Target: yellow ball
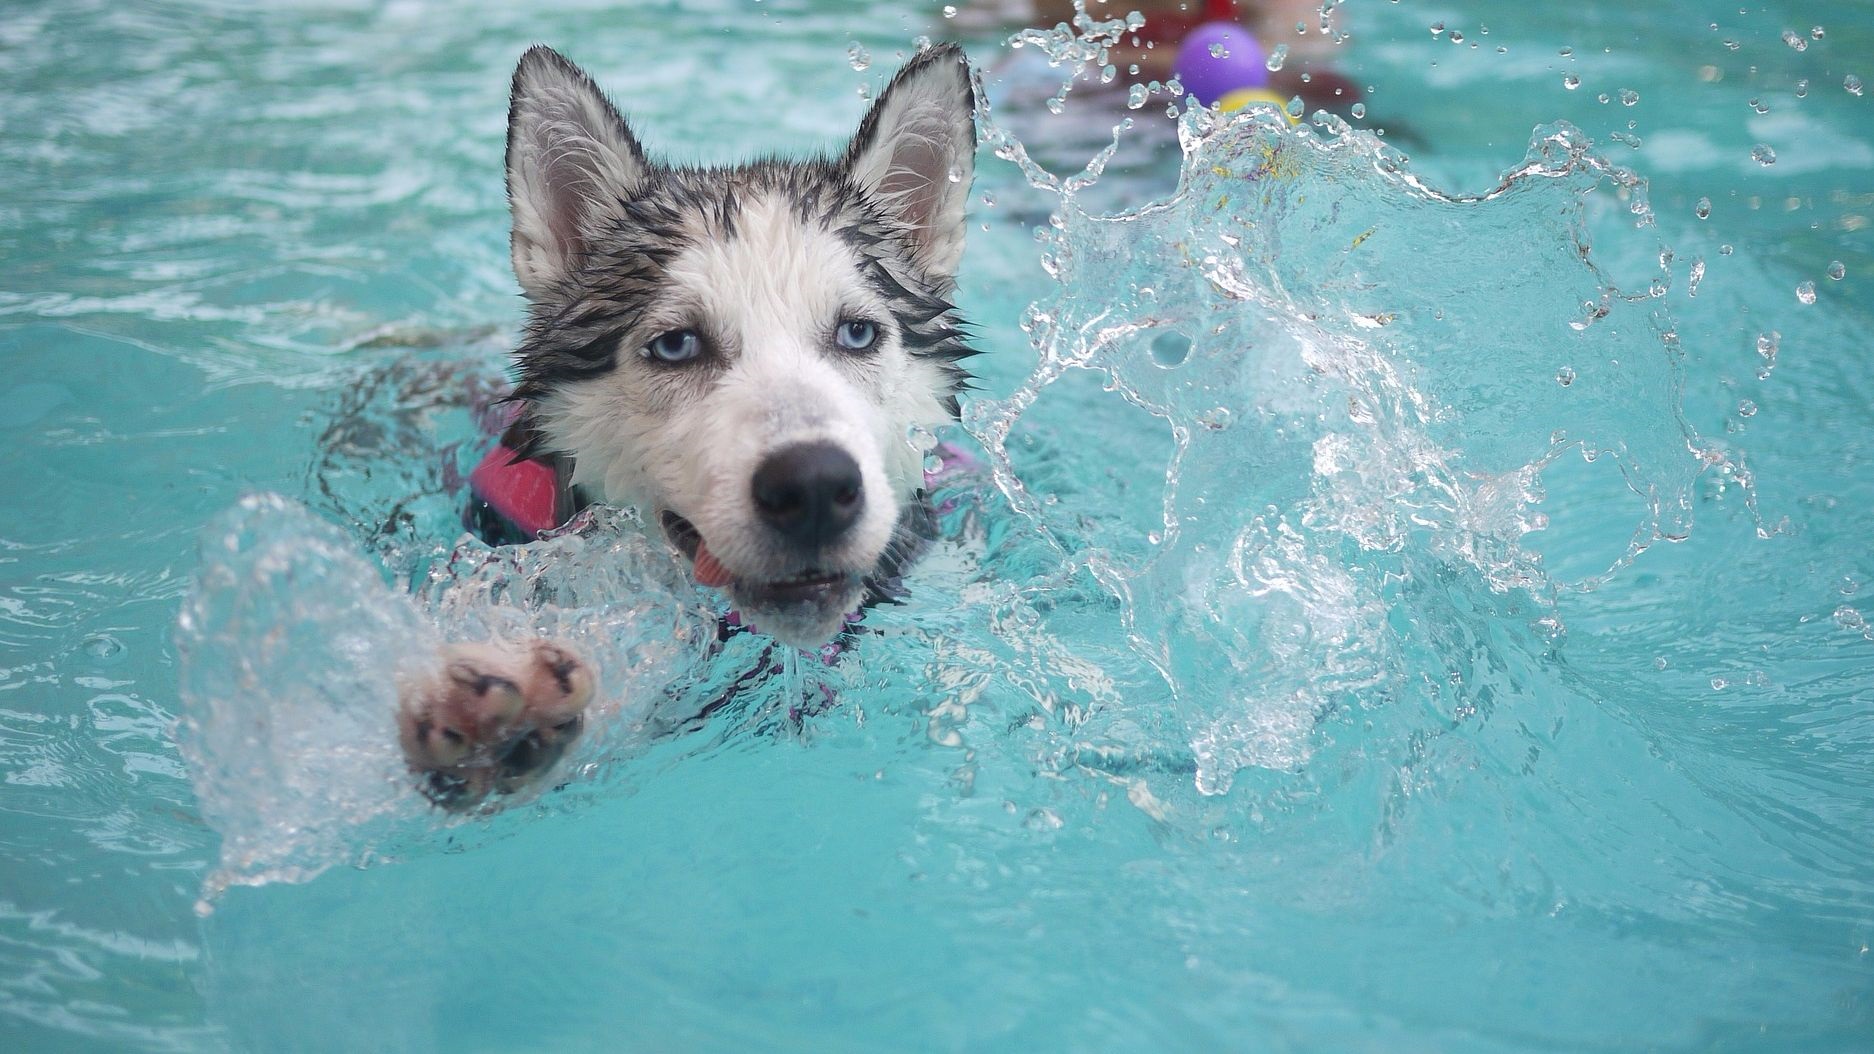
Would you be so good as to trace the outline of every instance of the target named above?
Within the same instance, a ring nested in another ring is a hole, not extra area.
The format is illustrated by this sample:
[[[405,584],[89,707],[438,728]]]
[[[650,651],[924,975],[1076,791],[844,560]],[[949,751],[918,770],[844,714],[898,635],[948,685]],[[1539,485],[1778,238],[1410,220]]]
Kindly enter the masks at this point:
[[[1247,88],[1233,91],[1221,97],[1216,104],[1220,112],[1232,112],[1254,104],[1266,104],[1272,106],[1284,115],[1292,126],[1299,123],[1299,117],[1289,114],[1286,101],[1270,90],[1261,88]]]

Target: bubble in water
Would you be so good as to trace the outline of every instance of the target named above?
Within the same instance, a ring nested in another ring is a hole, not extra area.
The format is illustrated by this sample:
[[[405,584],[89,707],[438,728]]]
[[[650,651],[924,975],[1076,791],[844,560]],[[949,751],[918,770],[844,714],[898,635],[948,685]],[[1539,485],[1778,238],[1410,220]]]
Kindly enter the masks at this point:
[[[1864,90],[1864,86],[1861,78],[1853,74],[1848,74],[1844,79],[1843,86],[1846,91],[1855,96],[1861,96]]]
[[[1799,52],[1807,49],[1808,41],[1791,29],[1784,29],[1781,34],[1782,40],[1791,48]]]
[[[1557,371],[1555,378],[1558,384],[1564,387],[1568,387],[1572,385],[1576,378],[1576,371],[1569,367],[1564,367]]]
[[[1811,27],[1810,33],[1812,38],[1818,40],[1822,39],[1825,35],[1825,30],[1823,26],[1817,25]]]
[[[1728,257],[1734,253],[1734,247],[1728,243],[1719,245],[1719,255]]]
[[[1752,148],[1751,155],[1752,159],[1765,166],[1773,165],[1776,161],[1776,155],[1774,151],[1769,145],[1760,143]]]
[[[1741,46],[1739,42],[1733,39],[1726,39],[1721,42],[1726,49],[1734,52],[1738,50]]]
[[[1707,219],[1711,213],[1711,200],[1707,197],[1700,197],[1696,203],[1694,212],[1696,217],[1701,220]]]
[[[946,19],[955,19],[957,12],[957,8],[953,5],[944,5],[941,10],[942,16]]]
[[[1751,399],[1744,399],[1739,402],[1737,410],[1740,417],[1747,418],[1754,417],[1758,409],[1757,405]]]
[[[1768,106],[1759,98],[1755,98],[1750,99],[1748,104],[1753,111],[1759,114],[1767,114],[1769,110]]]
[[[1443,21],[1433,23],[1429,28],[1431,35],[1435,38],[1441,36],[1445,31],[1446,27]]]
[[[869,51],[861,42],[854,41],[849,44],[847,51],[849,63],[852,69],[856,71],[863,71],[870,67],[872,59]]]
[[[1366,108],[1363,103],[1357,102],[1350,107],[1350,113],[1353,118],[1357,120],[1365,119],[1366,113]]]
[[[1805,305],[1813,305],[1816,301],[1816,291],[1814,282],[1806,280],[1797,285],[1795,291],[1797,299]]]
[[[1805,98],[1808,92],[1810,81],[1806,77],[1798,80],[1795,88],[1794,93],[1797,98]]]
[[[1706,264],[1701,256],[1694,260],[1691,266],[1688,287],[1688,297],[1696,297],[1700,285],[1706,273]]]
[[[1610,96],[1606,93],[1600,93],[1597,97],[1598,102],[1604,105],[1610,102]]]
[[[1840,260],[1830,262],[1827,269],[1827,276],[1832,280],[1839,281],[1843,279],[1846,273],[1844,265]]]
[[[1576,75],[1572,73],[1565,75],[1562,80],[1564,88],[1571,91],[1578,89],[1581,83],[1580,78]]]
[[[1640,99],[1639,93],[1635,90],[1623,88],[1619,90],[1618,96],[1622,104],[1630,107],[1636,105]]]
[[[1562,47],[1559,52],[1560,56],[1565,58],[1572,57],[1574,53],[1572,47]]]
[[[1449,37],[1450,41],[1455,44],[1463,42],[1464,38],[1461,32],[1454,30],[1450,32]]]
[[[1284,43],[1276,46],[1271,52],[1265,64],[1267,69],[1272,72],[1279,71],[1283,68],[1290,48]]]
[[[1182,365],[1187,359],[1192,346],[1191,338],[1175,331],[1168,331],[1160,334],[1151,341],[1150,350],[1154,362],[1161,367],[1169,369]]]

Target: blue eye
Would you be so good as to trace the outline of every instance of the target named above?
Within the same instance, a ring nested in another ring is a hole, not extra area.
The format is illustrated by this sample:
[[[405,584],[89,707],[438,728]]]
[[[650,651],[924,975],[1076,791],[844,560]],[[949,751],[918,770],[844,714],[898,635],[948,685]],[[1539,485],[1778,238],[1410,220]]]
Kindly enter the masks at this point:
[[[664,363],[675,364],[691,361],[701,353],[702,343],[698,334],[690,330],[673,330],[657,336],[644,347],[643,354],[647,357]]]
[[[874,323],[863,320],[845,320],[840,323],[836,330],[836,341],[840,347],[853,351],[862,351],[870,348],[878,341],[878,328]]]

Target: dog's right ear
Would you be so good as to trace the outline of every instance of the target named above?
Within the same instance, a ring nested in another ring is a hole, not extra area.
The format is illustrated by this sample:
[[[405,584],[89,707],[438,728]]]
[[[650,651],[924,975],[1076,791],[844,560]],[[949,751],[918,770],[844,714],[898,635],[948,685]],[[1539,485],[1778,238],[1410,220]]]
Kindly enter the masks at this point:
[[[585,72],[551,48],[536,45],[523,55],[513,76],[506,152],[507,186],[513,221],[511,247],[515,275],[529,299],[545,299],[582,264],[597,226],[642,184],[651,168],[623,119]]]

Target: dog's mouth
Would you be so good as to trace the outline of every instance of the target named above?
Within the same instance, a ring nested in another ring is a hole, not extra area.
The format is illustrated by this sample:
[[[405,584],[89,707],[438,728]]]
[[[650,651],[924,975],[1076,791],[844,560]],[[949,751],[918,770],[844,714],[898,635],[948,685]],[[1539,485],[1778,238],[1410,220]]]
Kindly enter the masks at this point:
[[[733,574],[718,560],[699,531],[689,520],[667,509],[661,516],[662,526],[671,543],[692,562],[694,574],[700,585],[726,591],[737,604],[758,612],[771,612],[790,608],[823,609],[838,606],[843,615],[861,586],[862,576],[855,572],[810,567],[767,579],[756,579]]]

